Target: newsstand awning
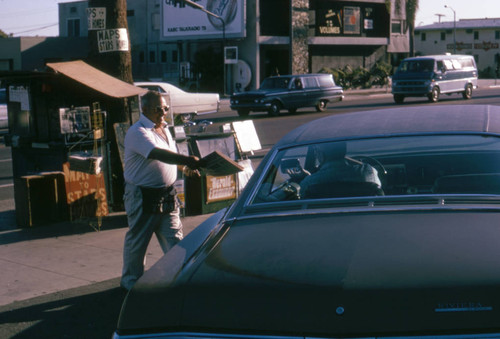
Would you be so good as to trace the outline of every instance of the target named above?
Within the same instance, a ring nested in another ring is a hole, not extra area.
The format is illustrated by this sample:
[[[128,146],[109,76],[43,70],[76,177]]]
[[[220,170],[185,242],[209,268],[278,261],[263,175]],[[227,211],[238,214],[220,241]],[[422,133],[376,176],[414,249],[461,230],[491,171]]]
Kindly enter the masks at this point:
[[[47,63],[47,66],[55,71],[64,75],[84,85],[111,97],[118,98],[123,98],[132,96],[145,94],[147,90],[133,85],[111,76],[93,67],[81,60],[77,60],[75,61],[52,63]]]

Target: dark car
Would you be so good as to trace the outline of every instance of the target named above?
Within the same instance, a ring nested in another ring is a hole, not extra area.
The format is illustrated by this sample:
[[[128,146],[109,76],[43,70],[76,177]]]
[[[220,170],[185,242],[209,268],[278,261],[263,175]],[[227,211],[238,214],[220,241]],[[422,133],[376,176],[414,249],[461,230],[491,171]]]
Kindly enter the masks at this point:
[[[234,204],[210,217],[163,257],[139,280],[124,301],[115,338],[124,338],[496,338],[500,337],[500,107],[472,105],[409,107],[334,115],[301,126],[288,134],[269,151]]]
[[[273,76],[265,79],[258,90],[245,92],[235,93],[230,97],[230,106],[232,110],[236,110],[239,116],[248,116],[251,111],[255,112],[266,111],[272,116],[278,115],[281,109],[285,109],[292,113],[296,112],[297,109],[307,107],[315,107],[318,112],[324,111],[329,103],[343,100],[343,90],[341,86],[336,86],[332,74],[304,74],[297,75]]]

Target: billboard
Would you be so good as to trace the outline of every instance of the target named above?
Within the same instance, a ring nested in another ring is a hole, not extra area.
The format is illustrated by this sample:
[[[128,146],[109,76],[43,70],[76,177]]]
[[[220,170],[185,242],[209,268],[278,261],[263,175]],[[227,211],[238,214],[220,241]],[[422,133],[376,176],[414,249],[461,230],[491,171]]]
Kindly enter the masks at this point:
[[[190,7],[181,1],[175,0],[162,0],[162,40],[197,39],[222,39],[225,32],[226,38],[240,38],[245,37],[245,0],[192,0],[220,18],[210,15],[199,9]]]

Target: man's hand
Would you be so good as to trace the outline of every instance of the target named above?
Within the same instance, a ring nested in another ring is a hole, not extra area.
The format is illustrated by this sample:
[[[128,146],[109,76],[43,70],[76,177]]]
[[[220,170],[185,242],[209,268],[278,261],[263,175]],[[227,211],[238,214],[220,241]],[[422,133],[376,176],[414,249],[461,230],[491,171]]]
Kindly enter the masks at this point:
[[[185,176],[192,177],[201,177],[200,173],[198,169],[201,167],[202,163],[198,157],[192,155],[187,158],[186,164],[187,165],[183,166],[182,171]]]
[[[197,170],[201,167],[202,163],[198,157],[191,155],[192,156],[188,156],[186,162],[186,166],[193,170]]]
[[[185,176],[190,177],[200,177],[201,175],[199,171],[199,170],[195,169],[197,170],[192,169],[187,166],[184,166],[182,171]]]

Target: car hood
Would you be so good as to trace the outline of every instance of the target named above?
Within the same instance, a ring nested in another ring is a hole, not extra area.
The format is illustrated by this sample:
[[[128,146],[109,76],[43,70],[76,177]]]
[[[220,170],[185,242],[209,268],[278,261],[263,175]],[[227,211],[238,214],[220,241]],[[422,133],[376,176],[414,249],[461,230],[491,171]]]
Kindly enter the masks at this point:
[[[288,89],[279,88],[277,89],[270,89],[262,90],[262,89],[250,91],[235,93],[232,96],[232,98],[255,96],[255,97],[260,96],[260,97],[272,94],[280,93],[284,92],[288,92]]]
[[[129,294],[123,308],[118,331],[138,331],[146,329],[203,331],[239,333],[300,334],[312,336],[327,336],[420,333],[484,331],[499,327],[500,311],[500,213],[452,212],[401,213],[316,215],[241,220],[223,228],[220,234],[209,242],[174,279],[160,260],[140,281]]]

